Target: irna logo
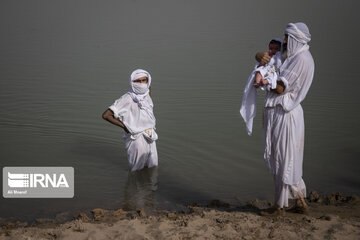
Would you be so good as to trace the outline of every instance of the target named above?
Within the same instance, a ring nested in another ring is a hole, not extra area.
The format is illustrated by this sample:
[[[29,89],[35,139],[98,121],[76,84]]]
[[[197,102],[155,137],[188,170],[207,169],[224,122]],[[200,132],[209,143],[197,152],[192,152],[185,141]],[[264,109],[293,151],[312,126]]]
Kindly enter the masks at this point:
[[[60,174],[58,177],[57,174],[52,174],[52,176],[49,174],[42,174],[38,173],[32,174],[22,174],[16,173],[16,174],[8,172],[8,186],[12,188],[34,188],[38,187],[47,188],[50,186],[54,188],[65,187],[69,188],[69,185],[64,174]]]
[[[3,167],[3,197],[8,198],[74,198],[74,167]]]

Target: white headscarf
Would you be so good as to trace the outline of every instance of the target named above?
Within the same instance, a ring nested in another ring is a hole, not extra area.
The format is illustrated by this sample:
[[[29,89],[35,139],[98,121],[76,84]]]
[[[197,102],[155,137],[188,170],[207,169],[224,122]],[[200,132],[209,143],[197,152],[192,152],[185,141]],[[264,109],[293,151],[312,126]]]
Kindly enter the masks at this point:
[[[286,28],[284,33],[288,35],[287,52],[287,57],[290,57],[304,50],[310,49],[308,48],[310,47],[306,44],[311,40],[311,36],[308,28],[306,24],[301,22],[297,23],[289,23]]]
[[[149,88],[151,84],[151,76],[146,70],[140,69],[138,69],[133,71],[129,79],[129,81],[131,89],[130,93],[134,100],[134,98],[138,100],[137,103],[139,100],[143,100],[149,93]],[[140,83],[136,83],[133,81],[143,77],[147,77],[148,81],[147,84]]]
[[[140,108],[145,110],[154,121],[155,119],[152,108],[147,98],[149,94],[149,88],[151,85],[151,77],[150,73],[145,70],[141,69],[137,69],[132,72],[132,73],[129,79],[130,86],[132,90],[128,92],[133,100],[133,101],[137,103]],[[133,82],[136,80],[142,77],[147,77],[148,81],[147,84]]]
[[[292,111],[302,102],[306,95],[312,82],[315,67],[313,58],[309,50],[309,46],[307,43],[311,40],[309,31],[307,27],[304,23],[289,23],[284,33],[288,35],[288,56],[283,63],[280,69],[280,75],[278,80],[280,80],[285,84],[285,89],[283,93],[279,94],[271,92],[268,92],[265,102],[265,107],[274,107],[280,104],[286,112]]]

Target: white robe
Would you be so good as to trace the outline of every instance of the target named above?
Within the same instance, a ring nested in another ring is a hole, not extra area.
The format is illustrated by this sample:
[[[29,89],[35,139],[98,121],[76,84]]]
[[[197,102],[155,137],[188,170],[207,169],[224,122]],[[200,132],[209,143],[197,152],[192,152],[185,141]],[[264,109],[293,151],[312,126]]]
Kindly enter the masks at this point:
[[[152,114],[153,103],[149,95],[146,96],[142,105],[146,105],[146,108],[139,106],[132,98],[130,93],[127,93],[118,99],[109,107],[114,113],[114,117],[120,120],[126,126],[130,133],[124,133],[125,146],[127,153],[128,161],[130,170],[133,171],[139,170],[145,167],[153,167],[158,165],[158,157],[156,145],[156,141],[158,137],[155,131],[155,127],[156,121],[153,115],[149,114],[149,109]]]
[[[287,58],[281,67],[279,79],[283,81],[286,88],[282,94],[278,94],[273,92],[268,92],[265,100],[264,121],[264,159],[269,170],[273,174],[275,182],[275,203],[280,207],[288,207],[288,198],[297,198],[306,196],[306,189],[305,184],[302,178],[302,171],[304,144],[304,123],[303,110],[300,104],[305,98],[313,79],[314,69],[314,62],[307,44],[298,44],[298,47],[292,49],[292,55]],[[289,36],[288,48],[295,44]]]

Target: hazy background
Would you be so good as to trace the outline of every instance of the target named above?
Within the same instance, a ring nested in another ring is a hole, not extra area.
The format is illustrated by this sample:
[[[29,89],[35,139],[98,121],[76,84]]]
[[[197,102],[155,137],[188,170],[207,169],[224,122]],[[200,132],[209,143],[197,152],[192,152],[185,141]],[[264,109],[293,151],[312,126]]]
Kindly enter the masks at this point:
[[[73,166],[75,170],[75,197],[71,199],[0,199],[0,217],[14,216],[20,218],[51,217],[60,212],[68,211],[72,214],[97,207],[133,209],[137,207],[178,209],[191,202],[206,202],[215,198],[237,204],[256,198],[273,200],[273,183],[263,161],[261,110],[264,94],[260,94],[257,116],[254,123],[253,136],[249,137],[239,112],[244,86],[254,64],[254,54],[258,51],[265,51],[270,38],[281,37],[288,22],[305,21],[312,35],[310,49],[315,61],[315,74],[313,84],[303,104],[306,128],[304,164],[304,178],[308,190],[315,189],[322,193],[340,191],[349,194],[360,194],[359,100],[358,81],[359,60],[358,1],[215,1],[211,0],[191,1],[158,0],[154,1],[9,1],[1,0],[0,5],[0,167],[9,166]],[[102,120],[101,115],[114,101],[129,90],[128,77],[135,68],[145,68],[153,77],[152,96],[155,106],[154,110],[157,120],[159,168],[129,175],[121,129]]]

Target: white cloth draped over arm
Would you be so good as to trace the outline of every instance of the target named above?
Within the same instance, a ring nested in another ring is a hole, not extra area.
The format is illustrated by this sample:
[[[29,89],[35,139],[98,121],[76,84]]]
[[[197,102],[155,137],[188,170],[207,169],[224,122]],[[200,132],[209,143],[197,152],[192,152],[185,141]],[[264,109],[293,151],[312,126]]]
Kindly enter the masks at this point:
[[[251,135],[252,133],[253,120],[256,115],[256,105],[257,93],[255,87],[253,86],[254,82],[254,78],[256,73],[258,70],[256,69],[257,65],[256,65],[254,70],[249,77],[247,83],[245,87],[241,106],[240,111],[240,113],[243,118],[246,125],[246,127],[248,135]]]

